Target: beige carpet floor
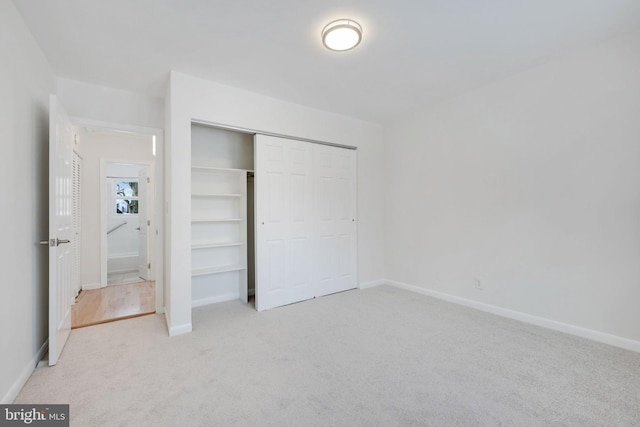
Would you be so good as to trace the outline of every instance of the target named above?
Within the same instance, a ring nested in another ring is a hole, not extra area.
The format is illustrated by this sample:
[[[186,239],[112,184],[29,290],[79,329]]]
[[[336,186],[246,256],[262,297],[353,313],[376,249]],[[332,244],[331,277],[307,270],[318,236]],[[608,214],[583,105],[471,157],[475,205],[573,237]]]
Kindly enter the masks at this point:
[[[194,333],[168,338],[162,316],[153,315],[74,330],[57,366],[36,369],[15,403],[69,403],[73,426],[500,426],[640,426],[640,354],[524,324],[386,286],[360,291],[351,291],[259,313],[236,300],[193,310]]]

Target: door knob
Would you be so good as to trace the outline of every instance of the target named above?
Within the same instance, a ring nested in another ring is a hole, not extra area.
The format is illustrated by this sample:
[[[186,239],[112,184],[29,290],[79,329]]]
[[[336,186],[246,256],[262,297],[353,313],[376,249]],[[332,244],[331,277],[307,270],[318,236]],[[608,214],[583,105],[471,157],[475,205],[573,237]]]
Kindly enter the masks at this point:
[[[70,243],[70,240],[66,239],[60,239],[54,238],[56,239],[44,240],[39,242],[40,245],[47,245],[52,247],[54,246],[58,246],[62,244]]]

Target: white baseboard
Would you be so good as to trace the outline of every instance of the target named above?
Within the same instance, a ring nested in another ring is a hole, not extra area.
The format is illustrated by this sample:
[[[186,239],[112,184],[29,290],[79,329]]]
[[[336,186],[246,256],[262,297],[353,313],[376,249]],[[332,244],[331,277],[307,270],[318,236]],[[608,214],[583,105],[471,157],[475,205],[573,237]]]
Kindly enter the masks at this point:
[[[101,283],[97,282],[95,283],[83,284],[82,286],[82,290],[89,290],[100,289],[103,287]]]
[[[19,393],[26,383],[35,369],[39,362],[44,356],[48,348],[48,338],[31,360],[27,363],[14,383],[0,401],[0,404],[11,404],[15,400]]]
[[[169,312],[165,311],[164,313],[165,325],[167,329],[168,334],[171,336],[170,333],[170,324],[171,326],[170,316]]]
[[[465,306],[526,323],[562,332],[584,338],[614,346],[640,353],[640,342],[626,338],[585,328],[552,320],[484,303],[421,287],[391,280],[384,280],[383,282],[389,285],[406,290],[429,296],[449,302]]]
[[[138,271],[138,266],[139,258],[137,253],[132,254],[131,253],[127,254],[112,255],[107,258],[107,270],[109,274],[114,273],[126,272],[133,271]]]
[[[174,326],[170,326],[171,324],[170,316],[169,312],[165,311],[164,315],[167,329],[169,336],[175,336],[184,334],[192,332],[192,324],[190,323]]]
[[[188,324],[179,325],[171,327],[168,327],[169,336],[175,336],[184,334],[192,332],[192,324],[190,323],[186,323]]]
[[[109,275],[114,274],[122,274],[135,273],[139,271],[139,269],[138,268],[132,269],[133,268],[117,269],[113,269],[109,268],[108,271],[108,273]]]
[[[229,301],[234,300],[239,298],[239,293],[230,293],[223,295],[192,300],[192,308],[203,306],[211,304]]]
[[[382,285],[388,282],[383,279],[377,279],[379,280],[374,280],[372,281],[359,283],[358,288],[359,289],[366,289]]]

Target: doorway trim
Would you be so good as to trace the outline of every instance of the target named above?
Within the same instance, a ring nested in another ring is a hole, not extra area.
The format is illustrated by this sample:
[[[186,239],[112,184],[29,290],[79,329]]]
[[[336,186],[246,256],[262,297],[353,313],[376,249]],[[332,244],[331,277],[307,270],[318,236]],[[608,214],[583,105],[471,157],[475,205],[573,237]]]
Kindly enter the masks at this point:
[[[164,251],[164,233],[165,225],[164,208],[165,204],[164,189],[164,133],[162,129],[94,120],[77,117],[71,117],[74,126],[90,129],[105,130],[120,132],[133,133],[152,136],[155,142],[155,160],[149,164],[153,172],[154,184],[154,201],[153,216],[155,223],[150,240],[154,247],[154,253],[151,261],[155,279],[156,307],[156,313],[161,314],[165,312],[164,293],[165,288],[164,281],[165,274]],[[107,162],[117,162],[121,163],[127,161],[120,159],[101,159],[101,178],[106,171],[105,167]],[[101,240],[106,236],[106,219],[101,211]],[[103,245],[101,241],[101,259],[106,259],[106,239]],[[106,284],[106,266],[101,263],[101,281],[104,274]],[[101,205],[104,202],[104,194],[101,194]],[[101,193],[104,191],[104,183],[101,183]],[[128,162],[142,164],[145,162]]]

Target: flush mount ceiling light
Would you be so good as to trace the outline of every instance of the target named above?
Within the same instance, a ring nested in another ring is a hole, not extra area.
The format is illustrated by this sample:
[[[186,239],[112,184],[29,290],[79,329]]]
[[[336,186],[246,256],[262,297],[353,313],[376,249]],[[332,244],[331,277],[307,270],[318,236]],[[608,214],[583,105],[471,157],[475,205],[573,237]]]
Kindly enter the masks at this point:
[[[360,43],[362,38],[362,27],[356,22],[349,19],[340,19],[331,22],[325,26],[322,32],[322,42],[328,49],[336,51],[344,51],[352,49]]]

